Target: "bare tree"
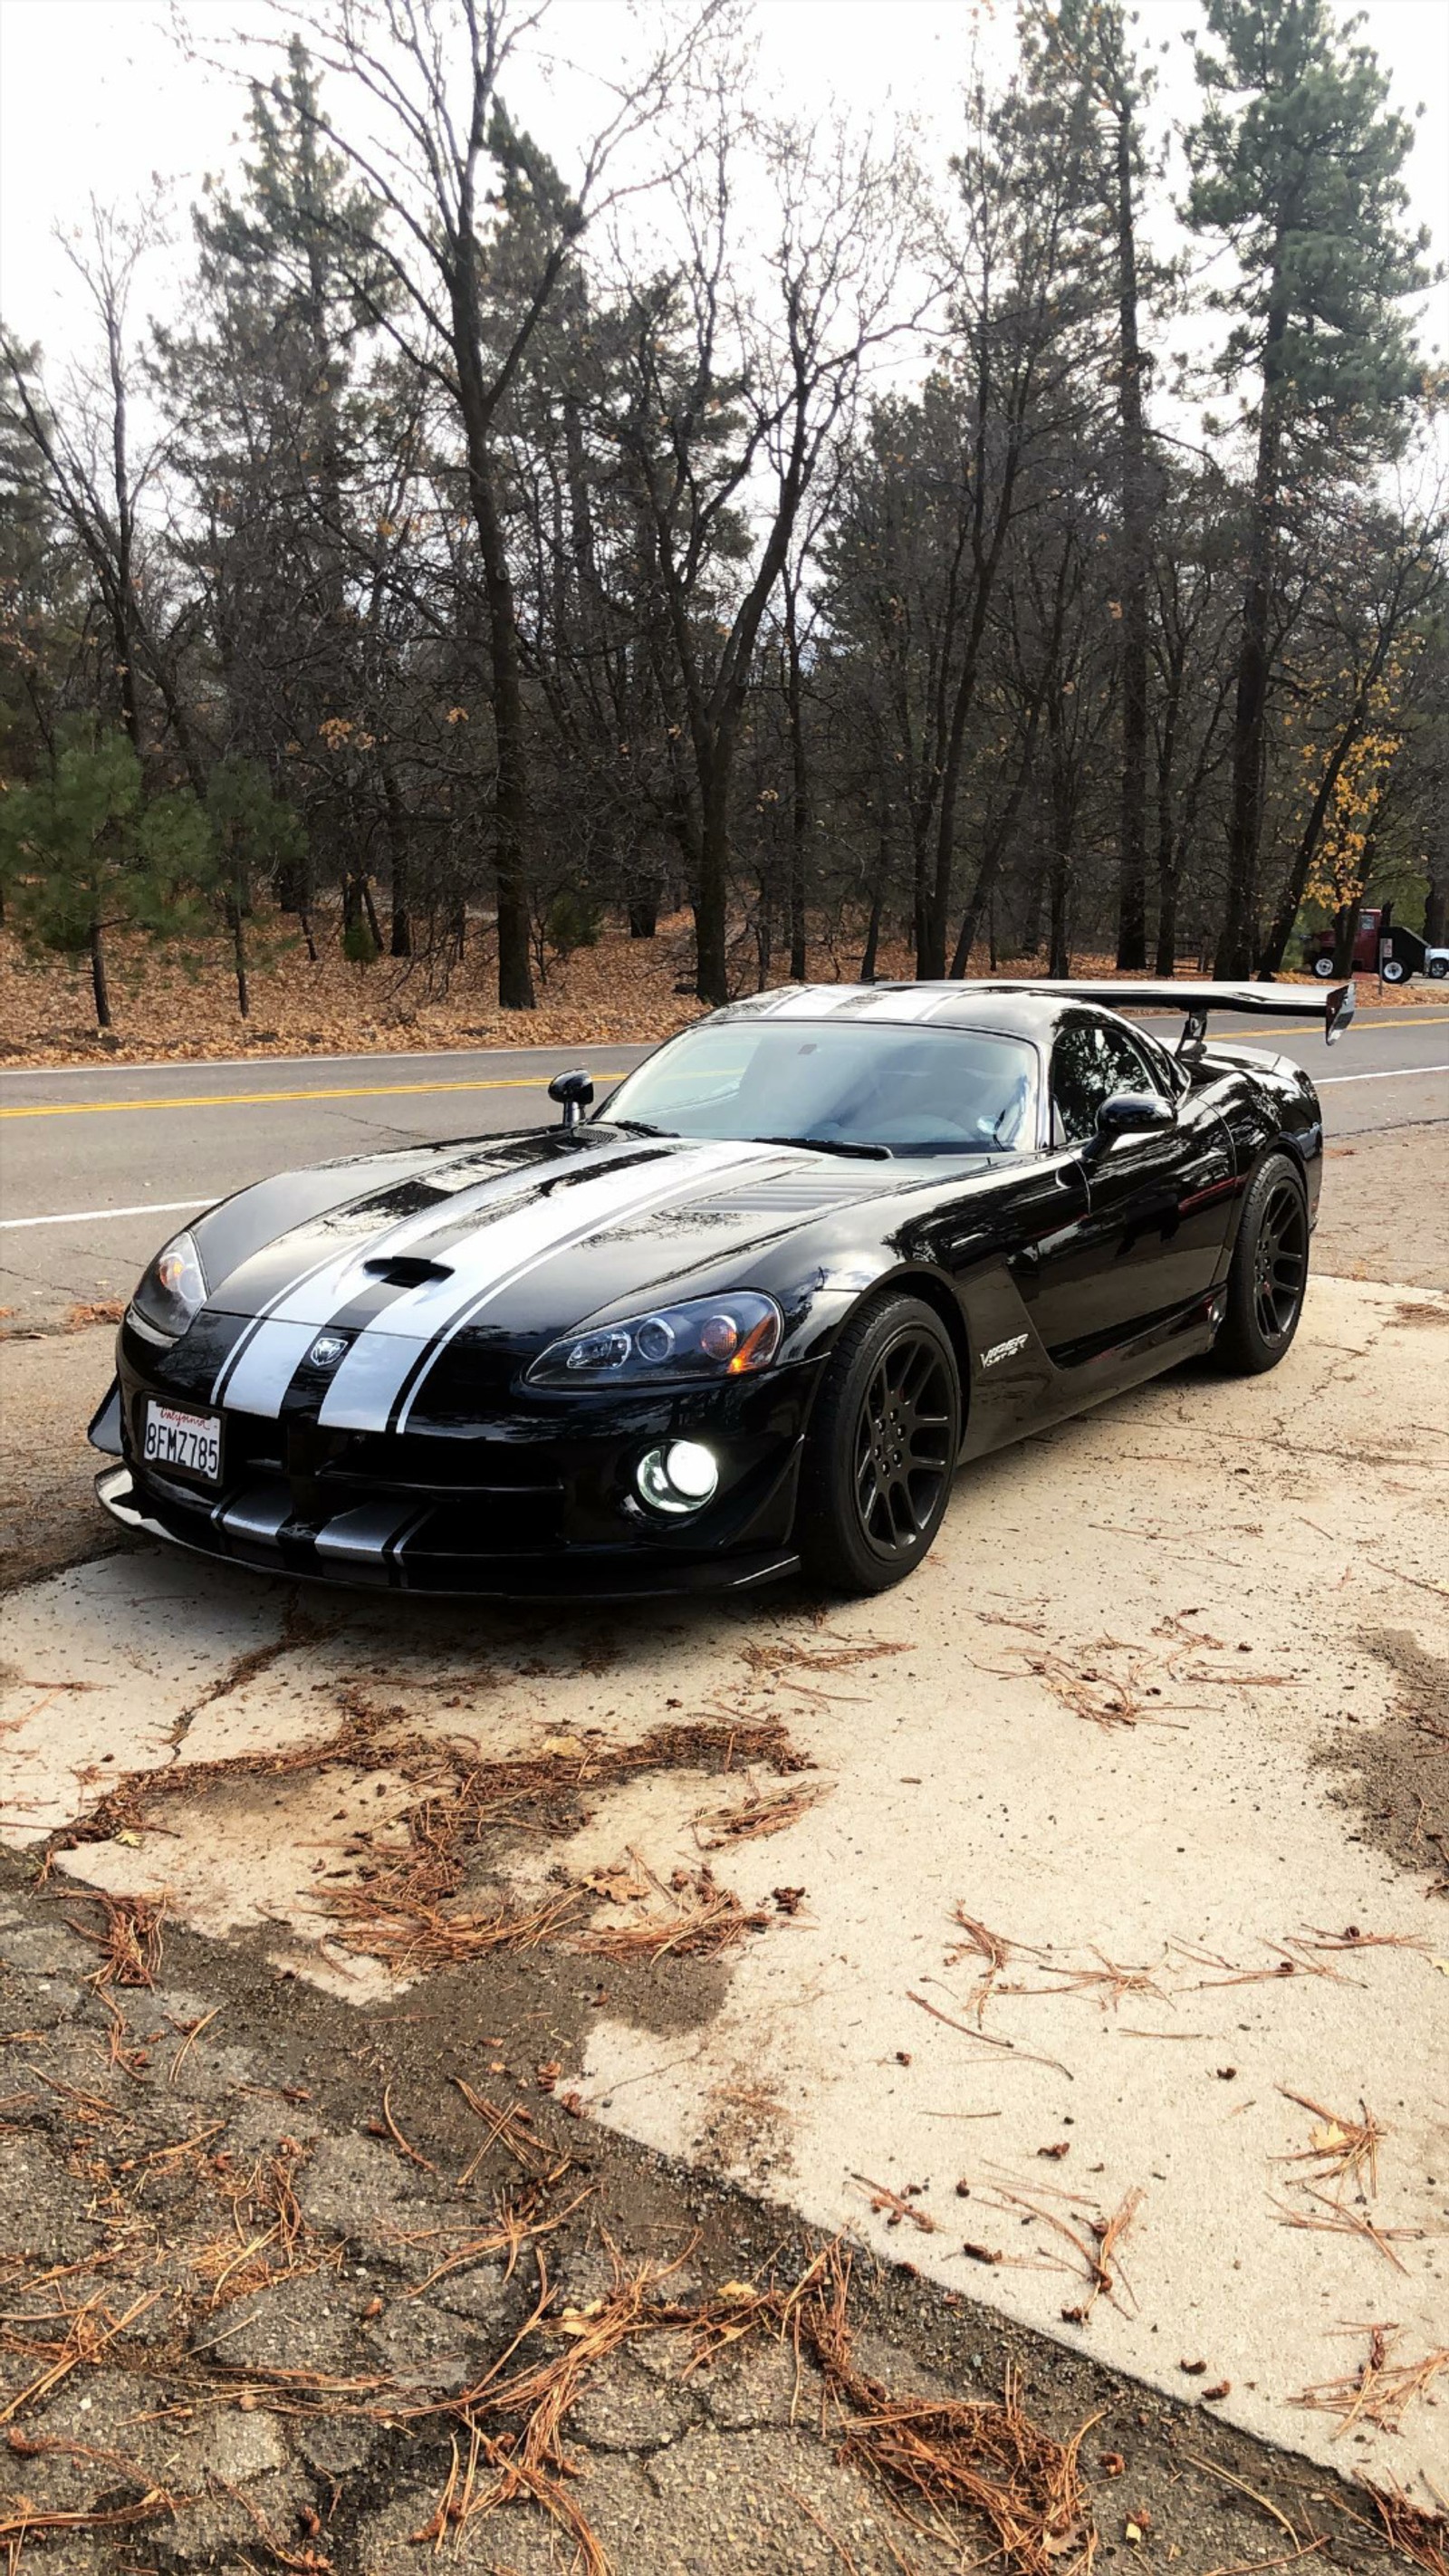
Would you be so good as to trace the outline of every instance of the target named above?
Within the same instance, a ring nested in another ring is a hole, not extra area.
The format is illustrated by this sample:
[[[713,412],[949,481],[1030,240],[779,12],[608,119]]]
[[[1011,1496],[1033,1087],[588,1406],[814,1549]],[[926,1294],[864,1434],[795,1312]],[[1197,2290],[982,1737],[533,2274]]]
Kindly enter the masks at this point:
[[[0,331],[0,423],[10,435],[13,458],[30,457],[29,470],[66,523],[88,562],[106,621],[120,723],[139,755],[145,748],[140,680],[143,668],[157,689],[193,787],[204,785],[205,768],[176,683],[173,656],[144,596],[140,515],[142,499],[157,470],[159,442],[135,452],[131,428],[135,351],[130,329],[131,298],[142,262],[166,237],[159,196],[129,215],[91,200],[87,234],[58,231],[58,238],[86,294],[101,336],[96,361],[77,365],[57,395],[46,391],[37,354]]]
[[[500,467],[501,418],[534,337],[563,284],[586,224],[612,199],[606,177],[621,147],[655,120],[716,1],[636,75],[610,85],[606,115],[585,149],[572,187],[511,119],[501,90],[520,48],[539,31],[546,7],[521,0],[349,0],[314,10],[279,0],[279,16],[303,34],[315,61],[345,87],[346,117],[318,103],[312,111],[319,129],[354,167],[378,213],[358,234],[350,218],[356,292],[407,360],[445,392],[456,419],[483,579],[496,759],[494,807],[500,1002],[504,1008],[533,1008],[528,882],[529,769],[514,580],[507,547]],[[381,263],[387,291],[373,285]]]
[[[630,299],[627,357],[614,431],[636,477],[682,698],[691,769],[683,820],[693,878],[698,995],[715,1005],[726,999],[731,790],[745,702],[763,619],[787,565],[803,507],[869,357],[912,323],[897,306],[910,206],[908,165],[853,146],[844,135],[741,120],[732,84],[721,81],[710,148],[684,167],[674,190],[687,253],[676,269]]]

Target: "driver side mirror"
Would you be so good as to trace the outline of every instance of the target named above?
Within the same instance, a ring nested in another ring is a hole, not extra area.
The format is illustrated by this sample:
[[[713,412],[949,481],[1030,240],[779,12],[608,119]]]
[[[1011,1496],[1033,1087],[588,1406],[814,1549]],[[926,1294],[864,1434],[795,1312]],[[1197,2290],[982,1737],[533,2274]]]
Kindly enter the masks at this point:
[[[1095,1133],[1085,1150],[1088,1159],[1095,1159],[1103,1155],[1119,1137],[1165,1131],[1176,1125],[1176,1109],[1157,1093],[1123,1092],[1109,1096],[1099,1107]]]
[[[595,1092],[592,1078],[585,1069],[565,1071],[557,1076],[548,1084],[548,1097],[562,1106],[562,1125],[565,1131],[572,1129],[580,1120],[583,1110],[593,1102]]]

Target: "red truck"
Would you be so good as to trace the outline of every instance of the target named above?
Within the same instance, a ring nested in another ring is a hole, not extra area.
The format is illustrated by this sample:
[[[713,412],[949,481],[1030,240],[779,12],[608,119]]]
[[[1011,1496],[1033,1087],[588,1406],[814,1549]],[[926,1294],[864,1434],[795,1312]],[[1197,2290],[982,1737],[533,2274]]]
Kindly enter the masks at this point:
[[[1418,935],[1394,922],[1392,902],[1365,908],[1360,912],[1351,963],[1353,972],[1380,973],[1386,983],[1402,983],[1415,973],[1426,973],[1437,981],[1449,977],[1449,949],[1430,949]],[[1335,926],[1305,936],[1304,960],[1316,977],[1327,980],[1334,974]]]

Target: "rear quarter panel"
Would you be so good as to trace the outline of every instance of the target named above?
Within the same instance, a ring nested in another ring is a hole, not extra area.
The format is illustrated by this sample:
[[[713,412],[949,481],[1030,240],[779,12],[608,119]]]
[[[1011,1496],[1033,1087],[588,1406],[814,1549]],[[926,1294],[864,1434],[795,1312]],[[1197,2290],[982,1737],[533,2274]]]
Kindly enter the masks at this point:
[[[1323,1151],[1322,1110],[1311,1076],[1290,1057],[1249,1047],[1215,1043],[1203,1051],[1202,1070],[1214,1085],[1215,1101],[1231,1135],[1239,1184],[1225,1246],[1229,1259],[1237,1234],[1246,1188],[1268,1152],[1287,1149],[1303,1173],[1311,1223],[1316,1222],[1321,1186]]]

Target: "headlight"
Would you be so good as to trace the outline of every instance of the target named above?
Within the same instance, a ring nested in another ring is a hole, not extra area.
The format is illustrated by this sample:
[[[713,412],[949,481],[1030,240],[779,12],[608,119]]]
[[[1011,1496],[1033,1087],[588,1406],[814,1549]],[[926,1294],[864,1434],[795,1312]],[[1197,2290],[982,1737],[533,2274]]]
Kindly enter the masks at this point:
[[[184,1231],[164,1246],[151,1261],[138,1286],[131,1302],[143,1321],[170,1338],[180,1338],[204,1302],[208,1289],[199,1254],[190,1233]]]
[[[753,1373],[767,1366],[778,1347],[784,1324],[774,1300],[758,1292],[743,1291],[652,1310],[641,1316],[568,1336],[548,1347],[526,1372],[530,1383],[577,1386],[712,1381]]]

